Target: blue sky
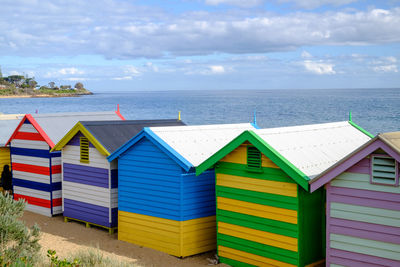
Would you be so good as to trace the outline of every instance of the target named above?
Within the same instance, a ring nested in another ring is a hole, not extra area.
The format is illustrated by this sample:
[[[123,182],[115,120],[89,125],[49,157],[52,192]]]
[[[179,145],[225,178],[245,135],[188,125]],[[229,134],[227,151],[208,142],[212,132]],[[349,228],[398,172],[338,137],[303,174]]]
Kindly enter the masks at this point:
[[[165,1],[147,0],[72,0],[68,1],[46,0],[0,0],[0,64],[3,75],[20,74],[34,76],[39,83],[44,85],[52,81],[59,85],[81,82],[91,91],[156,90],[209,90],[230,89],[373,88],[400,87],[400,0],[377,1],[359,0],[172,0]]]

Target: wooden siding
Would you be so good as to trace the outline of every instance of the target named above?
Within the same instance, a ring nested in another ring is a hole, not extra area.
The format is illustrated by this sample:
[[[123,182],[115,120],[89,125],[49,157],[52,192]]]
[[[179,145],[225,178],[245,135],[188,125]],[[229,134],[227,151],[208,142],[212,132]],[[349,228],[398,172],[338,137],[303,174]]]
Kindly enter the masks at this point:
[[[184,221],[179,221],[171,220],[144,215],[127,212],[118,210],[118,239],[139,245],[152,248],[179,257],[184,257],[204,252],[215,249],[215,216],[207,217]]]
[[[325,234],[324,229],[324,198],[323,189],[311,194],[304,190],[291,178],[273,162],[269,158],[262,154],[262,169],[258,171],[253,171],[247,168],[247,146],[252,144],[246,142],[224,157],[216,166],[217,225],[217,236],[218,254],[222,262],[235,266],[305,266],[323,261],[324,255]]]
[[[106,156],[102,154],[89,142],[89,159],[88,163],[80,162],[79,138],[83,136],[81,133],[77,133],[62,150],[63,174],[63,204],[64,216],[108,227],[117,227],[117,216],[116,216],[118,204],[117,199],[118,195],[118,191],[117,187],[112,187],[110,181],[111,172],[110,169],[110,163],[107,161]]]
[[[50,148],[43,138],[27,120],[21,127],[11,142],[11,147],[10,149],[13,180],[14,196],[15,199],[25,199],[29,205],[25,206],[27,210],[48,216],[51,216],[62,212],[61,184],[60,175],[61,171],[60,160],[60,152],[50,153]]]
[[[119,193],[118,198],[119,220],[119,229],[118,233],[119,239],[160,250],[176,256],[187,256],[215,249],[215,177],[213,171],[206,172],[199,176],[192,172],[187,173],[172,159],[145,137],[118,158],[118,179]],[[152,224],[158,230],[153,233]],[[137,218],[146,218],[139,222]]]
[[[263,173],[247,172],[245,164],[227,162],[219,162],[216,169],[217,220],[218,233],[217,234],[218,253],[222,262],[235,265],[247,265],[295,266],[299,265],[298,240],[298,210],[299,206],[297,194],[297,186],[282,170],[275,168],[263,167]],[[245,153],[245,149],[239,149],[232,153]],[[230,158],[237,158],[236,155]]]
[[[134,147],[127,151],[118,159],[119,185],[120,190],[118,199],[119,205],[119,210],[146,215],[173,220],[181,221],[181,186],[182,170],[176,163],[149,141],[147,139],[143,139],[134,146]]]
[[[395,186],[379,185],[370,183],[370,158],[366,157],[331,181],[327,187],[327,264],[331,266],[337,265],[382,266],[400,266],[400,188]]]
[[[0,170],[2,173],[4,166],[5,165],[9,165],[11,168],[10,163],[10,149],[7,147],[0,147]]]

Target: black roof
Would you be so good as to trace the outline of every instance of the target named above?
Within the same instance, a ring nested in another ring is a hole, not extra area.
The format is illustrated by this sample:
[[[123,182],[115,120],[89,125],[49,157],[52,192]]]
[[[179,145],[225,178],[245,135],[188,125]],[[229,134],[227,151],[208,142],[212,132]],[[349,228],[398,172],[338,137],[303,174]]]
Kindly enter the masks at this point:
[[[179,120],[175,119],[161,119],[159,120],[134,120],[112,121],[81,121],[81,123],[86,129],[90,131],[93,136],[105,147],[110,154],[136,135],[145,127],[170,126],[181,126],[186,124]]]

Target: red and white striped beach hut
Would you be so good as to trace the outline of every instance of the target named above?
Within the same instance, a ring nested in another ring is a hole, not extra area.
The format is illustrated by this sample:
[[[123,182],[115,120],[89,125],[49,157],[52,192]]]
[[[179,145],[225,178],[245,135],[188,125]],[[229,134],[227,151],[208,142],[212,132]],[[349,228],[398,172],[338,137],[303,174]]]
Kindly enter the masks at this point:
[[[61,172],[61,152],[50,152],[57,142],[79,121],[106,120],[124,120],[119,111],[105,112],[67,113],[43,114],[26,114],[21,121],[6,144],[10,146],[14,199],[25,199],[27,202],[27,210],[44,215],[50,216],[62,213]]]

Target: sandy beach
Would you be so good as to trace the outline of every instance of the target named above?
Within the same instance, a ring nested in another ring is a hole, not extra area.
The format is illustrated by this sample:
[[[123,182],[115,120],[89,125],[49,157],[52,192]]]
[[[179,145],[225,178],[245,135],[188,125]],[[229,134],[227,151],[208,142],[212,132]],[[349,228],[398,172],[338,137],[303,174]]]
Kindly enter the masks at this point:
[[[48,249],[56,250],[57,254],[61,258],[67,257],[75,252],[93,247],[98,248],[102,251],[104,256],[114,258],[120,261],[127,262],[140,266],[207,266],[211,263],[206,258],[214,258],[215,251],[189,257],[182,259],[148,248],[117,240],[117,233],[110,235],[107,230],[94,227],[86,229],[85,224],[77,222],[64,222],[63,216],[58,216],[50,218],[27,211],[26,210],[22,218],[28,227],[37,223],[41,230],[41,253],[45,256]],[[224,264],[217,265],[218,266],[229,266]]]

